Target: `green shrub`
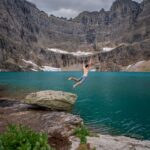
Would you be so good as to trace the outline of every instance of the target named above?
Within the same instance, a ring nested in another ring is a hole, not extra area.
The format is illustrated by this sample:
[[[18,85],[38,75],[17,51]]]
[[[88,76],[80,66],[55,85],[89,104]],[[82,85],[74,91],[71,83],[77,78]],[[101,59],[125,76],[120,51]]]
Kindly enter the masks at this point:
[[[74,131],[74,135],[80,138],[80,143],[82,144],[86,144],[87,142],[87,138],[85,137],[90,135],[88,134],[90,134],[88,129],[83,125],[80,127],[75,129]]]
[[[48,136],[46,134],[42,133],[37,133],[30,129],[22,125],[9,125],[7,128],[6,132],[0,135],[0,150],[54,150],[49,146],[48,141]]]

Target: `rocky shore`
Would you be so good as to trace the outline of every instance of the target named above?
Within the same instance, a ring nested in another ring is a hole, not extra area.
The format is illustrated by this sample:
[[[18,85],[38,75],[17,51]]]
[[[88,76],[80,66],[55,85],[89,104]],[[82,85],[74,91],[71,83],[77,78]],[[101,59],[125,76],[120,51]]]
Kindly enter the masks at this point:
[[[73,115],[69,113],[60,111],[52,111],[43,107],[33,106],[15,101],[3,99],[1,99],[0,102],[0,133],[4,132],[6,128],[7,125],[11,123],[16,124],[22,124],[27,126],[38,132],[45,132],[48,134],[49,138],[49,143],[54,147],[58,149],[66,150],[69,149],[70,144],[69,139],[69,137],[72,133],[74,129],[82,124],[82,119],[78,116]]]
[[[131,138],[123,136],[119,136],[103,135],[99,134],[95,137],[87,137],[87,143],[89,143],[91,149],[102,150],[150,150],[150,141],[144,141],[138,140]],[[71,142],[72,140],[72,145],[71,150],[75,150],[79,148],[80,143],[79,139],[78,139],[75,137],[70,137]]]
[[[22,124],[32,128],[34,130],[40,132],[45,132],[48,134],[49,140],[49,144],[58,150],[79,150],[80,140],[76,137],[73,134],[74,129],[81,126],[83,124],[83,120],[78,116],[72,114],[68,112],[59,110],[59,111],[53,107],[53,110],[50,109],[39,105],[26,104],[23,102],[14,100],[10,100],[2,98],[0,100],[0,133],[4,132],[6,128],[7,125],[11,123],[18,124]],[[99,134],[95,137],[87,137],[87,143],[89,143],[90,147],[90,148],[98,150],[132,150],[130,149],[139,150],[149,150],[150,148],[150,141],[142,141],[126,137],[120,136],[116,137],[108,135],[101,135]],[[66,93],[60,92],[69,97],[70,93]],[[61,95],[59,95],[59,99],[61,102]],[[70,106],[74,105],[72,103]],[[52,95],[52,91],[50,91]]]

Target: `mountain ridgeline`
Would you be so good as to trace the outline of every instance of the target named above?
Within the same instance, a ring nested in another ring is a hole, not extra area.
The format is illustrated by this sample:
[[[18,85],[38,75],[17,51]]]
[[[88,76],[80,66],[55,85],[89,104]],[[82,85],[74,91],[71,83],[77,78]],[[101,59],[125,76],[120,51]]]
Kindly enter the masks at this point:
[[[40,67],[45,66],[57,67],[66,70],[76,70],[80,69],[82,62],[88,60],[90,56],[96,62],[94,68],[103,71],[121,71],[127,66],[143,60],[150,60],[150,0],[144,0],[140,4],[131,0],[116,0],[112,5],[109,11],[102,9],[99,11],[91,12],[85,11],[81,13],[76,17],[72,19],[59,18],[52,15],[48,16],[45,12],[41,11],[33,4],[25,0],[1,0],[0,3],[0,70],[17,71],[22,71],[39,70]],[[90,55],[72,55],[72,52],[79,52],[77,51],[93,53]],[[47,49],[52,48],[63,50],[66,52],[56,52]],[[114,48],[110,51],[103,51],[104,47]]]

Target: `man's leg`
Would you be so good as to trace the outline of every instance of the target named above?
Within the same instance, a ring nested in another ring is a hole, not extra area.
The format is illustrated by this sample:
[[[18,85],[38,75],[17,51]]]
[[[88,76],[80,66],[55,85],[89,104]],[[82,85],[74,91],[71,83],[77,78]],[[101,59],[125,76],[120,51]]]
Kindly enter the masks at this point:
[[[78,82],[73,85],[73,89],[74,88],[80,85],[81,84],[83,83],[80,81]]]
[[[71,78],[68,78],[68,80],[72,80],[76,82],[80,81],[79,80],[79,79],[73,77],[69,77]]]
[[[87,77],[82,76],[77,83],[74,84],[73,87],[74,88],[78,86],[84,82],[86,78]]]

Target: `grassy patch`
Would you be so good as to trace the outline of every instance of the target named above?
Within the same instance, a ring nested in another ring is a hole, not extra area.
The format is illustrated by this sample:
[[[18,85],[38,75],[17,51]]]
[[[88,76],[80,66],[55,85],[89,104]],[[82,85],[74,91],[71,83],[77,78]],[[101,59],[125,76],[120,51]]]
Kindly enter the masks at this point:
[[[42,133],[37,133],[29,128],[26,127],[22,125],[10,125],[7,127],[7,131],[0,135],[0,150],[55,150],[49,146],[48,141],[48,136],[46,134]]]
[[[97,134],[92,133],[87,129],[89,128],[86,128],[83,124],[82,126],[75,129],[74,131],[74,135],[79,138],[80,138],[80,144],[78,148],[76,149],[79,150],[96,150],[96,148],[92,148],[94,149],[90,148],[90,144],[88,143],[87,142],[87,136],[94,136]]]
[[[86,144],[87,142],[87,138],[85,137],[90,135],[90,134],[89,130],[83,125],[82,126],[75,129],[74,131],[74,135],[78,137],[79,139],[80,137],[80,143],[82,144]]]

